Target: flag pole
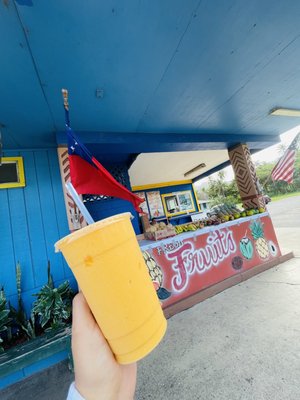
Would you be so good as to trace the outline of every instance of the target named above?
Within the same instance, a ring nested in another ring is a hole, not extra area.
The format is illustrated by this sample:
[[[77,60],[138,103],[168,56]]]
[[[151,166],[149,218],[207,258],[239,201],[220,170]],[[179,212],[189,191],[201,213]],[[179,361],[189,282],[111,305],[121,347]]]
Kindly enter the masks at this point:
[[[91,224],[95,222],[75,189],[71,182],[72,181],[68,181],[65,185],[66,188],[73,200],[85,219],[87,223],[87,224]],[[62,93],[64,104],[65,116],[66,128],[70,128],[69,110],[68,95],[68,90],[64,89],[62,89]]]

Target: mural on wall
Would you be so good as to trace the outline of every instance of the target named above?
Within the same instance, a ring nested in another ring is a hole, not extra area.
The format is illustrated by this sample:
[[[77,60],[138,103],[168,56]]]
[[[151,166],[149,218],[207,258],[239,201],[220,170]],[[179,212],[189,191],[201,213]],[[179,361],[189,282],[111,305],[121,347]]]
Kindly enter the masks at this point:
[[[263,224],[259,220],[257,221],[253,221],[250,226],[251,232],[253,237],[255,241],[255,248],[257,253],[262,260],[263,260],[269,257],[270,252],[269,251],[269,247],[267,241],[264,236]]]
[[[161,199],[161,196],[159,191],[150,191],[152,192],[147,192],[147,197],[150,213],[151,218],[156,218],[164,216],[164,211]]]
[[[239,248],[240,246],[240,250],[244,258],[251,260],[253,256],[254,250],[252,242],[250,238],[246,236],[244,236],[240,241]]]
[[[167,306],[234,275],[252,268],[280,255],[280,251],[274,230],[269,216],[266,215],[255,219],[248,219],[244,222],[235,223],[229,226],[212,227],[191,233],[187,233],[146,246],[142,247],[143,255],[151,277],[156,284],[158,296],[162,301],[163,307]]]
[[[162,286],[163,282],[163,272],[161,268],[152,256],[147,251],[143,251],[143,256],[151,278],[154,284],[155,289],[160,300],[164,300],[170,297],[171,293],[166,289]]]

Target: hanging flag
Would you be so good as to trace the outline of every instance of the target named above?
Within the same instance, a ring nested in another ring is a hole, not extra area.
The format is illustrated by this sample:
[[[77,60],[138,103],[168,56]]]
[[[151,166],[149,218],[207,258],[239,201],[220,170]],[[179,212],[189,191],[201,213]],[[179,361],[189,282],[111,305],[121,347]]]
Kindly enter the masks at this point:
[[[300,133],[298,133],[282,157],[275,166],[271,172],[271,176],[273,181],[285,181],[289,184],[293,182],[294,168],[297,146],[300,135]]]
[[[138,212],[142,212],[139,206],[144,200],[140,198],[118,182],[115,179],[100,163],[79,140],[75,135],[71,128],[67,124],[68,147],[71,181],[76,190],[80,194],[99,194],[121,198],[130,201]]]

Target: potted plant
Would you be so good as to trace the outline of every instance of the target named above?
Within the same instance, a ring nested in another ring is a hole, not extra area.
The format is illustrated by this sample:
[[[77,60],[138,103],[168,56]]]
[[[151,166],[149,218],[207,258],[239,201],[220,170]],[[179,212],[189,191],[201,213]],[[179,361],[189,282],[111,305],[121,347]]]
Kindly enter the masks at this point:
[[[72,299],[74,295],[68,281],[66,281],[56,288],[55,287],[50,271],[50,262],[48,262],[47,273],[48,271],[48,279],[47,284],[43,286],[41,290],[35,295],[37,298],[33,305],[32,313],[38,317],[40,326],[47,332],[60,329],[65,327],[68,322],[69,324],[71,317],[72,303]]]
[[[1,333],[7,332],[9,326],[11,322],[11,318],[9,316],[10,311],[7,307],[5,294],[3,288],[1,288],[0,292],[0,335]],[[3,343],[3,338],[2,340],[1,334],[0,337],[0,353],[4,351],[4,349],[1,344]]]

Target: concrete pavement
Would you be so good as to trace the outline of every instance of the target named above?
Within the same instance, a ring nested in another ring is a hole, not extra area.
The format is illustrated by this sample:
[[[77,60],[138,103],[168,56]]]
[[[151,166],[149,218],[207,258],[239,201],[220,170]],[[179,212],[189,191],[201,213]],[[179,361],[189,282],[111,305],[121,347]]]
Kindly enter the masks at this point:
[[[193,400],[249,400],[299,400],[300,393],[300,258],[295,258],[289,261],[252,278],[213,297],[170,319],[166,337],[157,349],[139,364],[138,382],[136,400],[152,399]]]
[[[294,228],[288,227],[277,227],[279,228],[275,228],[276,235],[283,255],[291,251],[294,253],[295,257],[300,257],[300,227],[292,227]]]
[[[279,201],[269,203],[267,207],[271,217],[281,249],[283,254],[293,251],[296,256],[300,256],[300,196],[294,196],[283,199]]]
[[[300,227],[280,227],[275,230],[283,254],[293,251],[295,258],[258,275],[211,298],[171,318],[168,322],[168,331],[163,341],[155,351],[139,364],[136,400],[156,399],[189,400],[298,400],[300,396]]]

